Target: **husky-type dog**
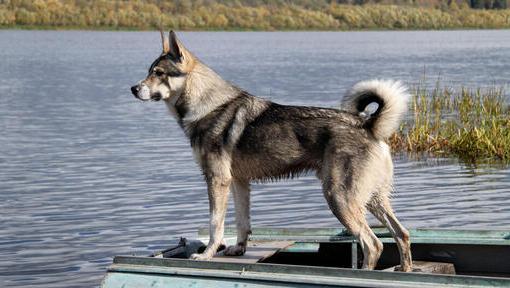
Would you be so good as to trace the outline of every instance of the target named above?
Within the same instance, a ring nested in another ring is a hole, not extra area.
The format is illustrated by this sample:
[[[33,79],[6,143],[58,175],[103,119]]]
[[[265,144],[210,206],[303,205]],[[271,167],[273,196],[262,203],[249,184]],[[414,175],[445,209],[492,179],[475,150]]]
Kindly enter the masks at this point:
[[[306,171],[315,171],[322,182],[323,193],[332,212],[345,227],[359,240],[364,256],[362,269],[374,269],[384,246],[368,226],[365,216],[367,209],[388,228],[398,245],[402,271],[410,271],[412,266],[408,232],[395,217],[389,199],[392,190],[393,168],[389,147],[384,141],[396,130],[403,115],[407,109],[408,92],[399,82],[375,80],[357,83],[343,98],[340,109],[280,105],[254,96],[224,80],[187,50],[171,31],[168,38],[161,33],[164,51],[150,66],[147,78],[131,88],[135,97],[143,101],[163,101],[189,138],[194,155],[205,177],[210,204],[210,240],[204,253],[192,255],[191,259],[210,260],[223,242],[225,217],[229,190],[232,190],[235,206],[237,234],[237,244],[226,248],[224,255],[244,255],[250,231],[250,181],[274,180],[294,176]]]

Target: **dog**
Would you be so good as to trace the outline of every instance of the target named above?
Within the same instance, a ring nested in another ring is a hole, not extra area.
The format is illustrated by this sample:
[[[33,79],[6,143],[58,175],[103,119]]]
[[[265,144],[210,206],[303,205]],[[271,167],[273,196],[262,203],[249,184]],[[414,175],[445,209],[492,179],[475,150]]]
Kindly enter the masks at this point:
[[[367,209],[388,228],[396,242],[400,253],[401,271],[411,271],[412,267],[409,234],[396,218],[390,203],[390,194],[393,189],[393,166],[389,147],[385,142],[397,129],[403,115],[407,110],[408,92],[400,82],[389,80],[373,80],[361,82],[353,86],[341,100],[341,109],[282,105],[256,97],[224,80],[185,48],[172,30],[167,38],[161,30],[163,52],[150,66],[147,77],[131,88],[132,94],[142,101],[163,101],[190,141],[194,157],[202,171],[207,185],[210,207],[210,240],[204,252],[193,254],[190,259],[201,260],[210,260],[223,242],[225,217],[230,189],[234,197],[237,237],[237,244],[226,248],[224,255],[244,255],[250,231],[250,181],[274,180],[297,176],[303,172],[315,171],[322,184],[323,192],[331,211],[346,228],[360,243],[363,253],[363,269],[374,269],[382,252],[383,245],[370,228],[365,218]]]

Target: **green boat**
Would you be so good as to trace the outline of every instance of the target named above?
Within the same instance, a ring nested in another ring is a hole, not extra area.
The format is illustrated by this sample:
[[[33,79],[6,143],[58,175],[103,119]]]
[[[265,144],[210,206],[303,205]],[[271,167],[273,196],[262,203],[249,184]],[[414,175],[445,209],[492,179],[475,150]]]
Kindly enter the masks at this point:
[[[418,229],[410,230],[411,235],[413,262],[416,272],[406,273],[395,271],[399,261],[398,250],[389,232],[382,228],[374,228],[374,232],[384,244],[384,250],[375,271],[359,270],[362,258],[361,250],[355,239],[345,229],[321,228],[314,229],[300,228],[255,228],[250,238],[247,254],[240,257],[231,257],[223,256],[220,251],[211,261],[195,261],[186,259],[193,253],[200,252],[205,247],[207,230],[201,228],[198,240],[181,239],[179,243],[165,250],[146,257],[132,256],[116,256],[102,283],[103,288],[158,287],[417,287],[510,287],[510,231],[427,229]],[[225,232],[225,239],[228,245],[235,243],[235,230],[229,227]]]

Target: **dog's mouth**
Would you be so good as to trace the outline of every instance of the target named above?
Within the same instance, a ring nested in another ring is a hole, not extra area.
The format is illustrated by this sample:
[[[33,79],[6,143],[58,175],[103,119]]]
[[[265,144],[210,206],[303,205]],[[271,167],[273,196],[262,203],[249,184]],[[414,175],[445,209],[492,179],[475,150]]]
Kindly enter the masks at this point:
[[[136,98],[141,101],[144,102],[157,102],[161,100],[162,98],[160,94],[155,94],[157,95],[151,95],[150,98],[146,99],[148,98],[141,98],[140,96],[136,95],[135,94],[135,98]]]
[[[162,95],[158,92],[156,93],[152,95],[151,94],[150,100],[153,101],[160,101],[162,99]]]

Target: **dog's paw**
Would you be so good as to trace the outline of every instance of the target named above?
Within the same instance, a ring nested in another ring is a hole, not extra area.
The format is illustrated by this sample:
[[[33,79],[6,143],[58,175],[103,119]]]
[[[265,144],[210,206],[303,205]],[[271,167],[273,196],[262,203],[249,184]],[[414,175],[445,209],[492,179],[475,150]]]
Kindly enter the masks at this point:
[[[189,259],[194,260],[200,260],[204,261],[212,259],[212,256],[209,255],[204,253],[193,253]]]
[[[413,268],[409,265],[403,267],[399,265],[395,267],[394,271],[403,272],[421,272],[423,271],[419,268]]]
[[[246,250],[246,246],[238,245],[233,245],[227,247],[224,252],[224,255],[229,256],[241,256],[245,254]]]

